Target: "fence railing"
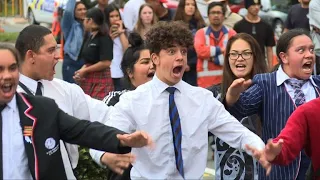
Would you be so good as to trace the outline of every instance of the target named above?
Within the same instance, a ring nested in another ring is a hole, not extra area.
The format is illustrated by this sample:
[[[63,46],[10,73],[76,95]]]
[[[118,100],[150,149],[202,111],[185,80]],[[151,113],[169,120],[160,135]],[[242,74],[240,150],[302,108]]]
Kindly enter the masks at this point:
[[[0,17],[15,16],[23,16],[23,1],[25,0],[0,0]]]

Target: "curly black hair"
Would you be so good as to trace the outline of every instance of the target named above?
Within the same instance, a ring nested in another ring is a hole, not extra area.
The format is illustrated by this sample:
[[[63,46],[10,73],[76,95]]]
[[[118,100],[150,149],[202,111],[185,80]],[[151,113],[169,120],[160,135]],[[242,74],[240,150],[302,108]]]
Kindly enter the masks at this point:
[[[178,45],[178,46],[190,48],[193,46],[193,37],[192,33],[184,22],[180,21],[173,21],[169,22],[161,21],[156,24],[147,32],[145,36],[146,38],[145,42],[147,47],[149,48],[151,54],[153,53],[158,54],[163,49],[167,49]]]

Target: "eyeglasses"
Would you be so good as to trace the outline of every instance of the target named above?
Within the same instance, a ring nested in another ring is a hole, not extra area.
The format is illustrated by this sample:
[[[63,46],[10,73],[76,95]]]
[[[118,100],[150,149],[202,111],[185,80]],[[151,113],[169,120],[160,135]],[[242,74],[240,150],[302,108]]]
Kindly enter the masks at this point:
[[[229,54],[229,58],[232,60],[237,60],[239,57],[240,56],[245,60],[250,59],[253,53],[251,52],[244,52],[240,53],[232,52],[230,53]]]
[[[212,11],[208,13],[211,15],[222,15],[224,13],[220,11]]]

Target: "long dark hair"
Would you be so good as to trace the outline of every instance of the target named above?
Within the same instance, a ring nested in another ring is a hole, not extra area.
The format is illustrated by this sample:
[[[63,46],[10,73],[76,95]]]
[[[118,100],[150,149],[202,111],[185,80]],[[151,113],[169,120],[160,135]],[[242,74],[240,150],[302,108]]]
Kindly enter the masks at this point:
[[[180,21],[180,20],[186,23],[189,23],[186,18],[185,10],[186,0],[180,0],[174,17],[174,21]],[[195,12],[192,18],[193,18],[194,22],[195,21],[197,25],[197,29],[200,29],[206,26],[206,24],[200,13],[199,9],[198,9],[196,1],[194,0],[195,4]]]
[[[241,39],[245,41],[249,44],[253,54],[252,53],[253,63],[253,68],[250,75],[251,79],[254,75],[264,73],[268,72],[267,71],[267,65],[259,45],[257,41],[250,35],[245,33],[239,33],[234,36],[230,38],[227,44],[224,59],[225,59],[223,69],[223,78],[221,86],[221,93],[223,98],[226,94],[227,90],[235,79],[237,79],[237,78],[233,73],[231,70],[229,60],[229,54],[231,47],[236,40]]]
[[[124,82],[128,89],[135,89],[135,88],[131,82],[129,75],[129,73],[133,73],[134,71],[134,66],[137,62],[140,57],[140,52],[143,50],[148,49],[143,40],[139,34],[135,32],[134,32],[130,34],[128,40],[130,45],[129,46],[124,53],[123,58],[121,64],[121,68],[124,75]]]
[[[87,18],[91,18],[98,26],[98,27],[97,31],[98,29],[99,34],[106,35],[107,33],[107,29],[104,19],[104,15],[102,11],[100,9],[96,8],[91,8],[93,9],[89,9],[89,11],[88,11],[86,16]]]
[[[117,5],[113,3],[109,4],[104,10],[105,17],[105,21],[108,27],[111,27],[110,20],[110,13],[114,11],[116,11],[120,14],[119,15],[120,20],[122,20],[121,16],[120,11]],[[124,25],[123,23],[123,28],[126,29]]]

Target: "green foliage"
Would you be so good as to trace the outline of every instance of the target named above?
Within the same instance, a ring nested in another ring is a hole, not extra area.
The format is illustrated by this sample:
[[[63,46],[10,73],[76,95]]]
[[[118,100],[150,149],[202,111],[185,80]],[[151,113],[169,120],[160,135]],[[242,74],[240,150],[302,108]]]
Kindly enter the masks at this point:
[[[75,175],[78,180],[107,180],[108,173],[107,169],[103,168],[102,168],[93,161],[89,153],[89,148],[79,147],[79,159],[77,167],[75,170]]]
[[[1,33],[0,31],[0,42],[15,42],[19,34],[18,32],[9,33],[3,32]]]

